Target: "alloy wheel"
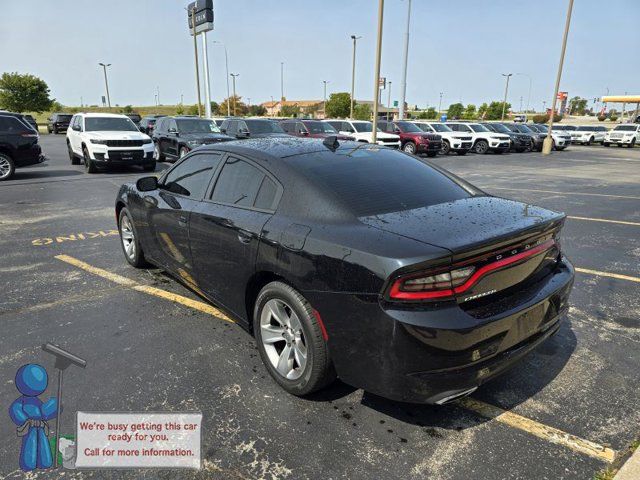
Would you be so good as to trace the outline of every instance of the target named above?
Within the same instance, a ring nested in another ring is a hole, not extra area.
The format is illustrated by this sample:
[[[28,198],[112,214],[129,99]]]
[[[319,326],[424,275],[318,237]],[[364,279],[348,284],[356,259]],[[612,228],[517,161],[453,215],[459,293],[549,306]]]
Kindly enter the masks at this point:
[[[133,228],[129,218],[126,214],[121,218],[120,228],[121,238],[125,253],[132,261],[135,260],[136,250],[135,240],[135,236]]]
[[[483,154],[487,152],[488,148],[488,143],[485,141],[478,141],[475,147],[475,152],[479,154]]]
[[[260,337],[265,351],[271,364],[282,377],[291,380],[295,380],[301,377],[304,372],[308,362],[308,352],[301,322],[294,310],[285,301],[278,299],[272,299],[267,301],[262,310],[260,320]]]
[[[416,145],[411,142],[407,142],[403,148],[404,151],[411,154],[414,154],[416,150]]]
[[[160,161],[160,154],[159,145],[156,143],[154,147],[154,149],[153,156],[156,161]]]
[[[443,141],[442,144],[442,146],[439,153],[443,155],[447,155],[449,153],[450,149],[450,145],[448,141]]]
[[[11,165],[8,159],[3,157],[4,156],[0,156],[0,179],[4,179],[8,177],[10,175],[11,171]]]

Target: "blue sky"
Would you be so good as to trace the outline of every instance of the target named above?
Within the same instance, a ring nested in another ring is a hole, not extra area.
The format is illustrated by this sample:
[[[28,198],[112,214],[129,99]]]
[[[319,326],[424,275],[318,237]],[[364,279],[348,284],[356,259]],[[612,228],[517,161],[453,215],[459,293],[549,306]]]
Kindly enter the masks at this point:
[[[162,104],[175,104],[183,94],[185,103],[195,103],[193,44],[187,30],[184,7],[188,1],[138,0],[81,1],[77,0],[3,0],[0,21],[0,71],[30,72],[47,80],[53,96],[66,105],[79,105],[81,95],[86,104],[97,104],[104,93],[103,77],[98,62],[113,63],[109,73],[112,104],[153,105],[157,86]],[[372,99],[377,7],[376,0],[216,0],[216,29],[209,34],[213,100],[226,98],[224,49],[212,46],[213,39],[227,44],[231,72],[239,73],[236,92],[256,104],[280,96],[280,62],[285,62],[285,96],[289,99],[322,98],[323,80],[329,80],[328,92],[349,91],[351,75],[351,33],[363,36],[358,42],[356,99]],[[519,72],[532,76],[531,106],[538,108],[552,97],[567,0],[413,0],[407,102],[421,106],[437,105],[439,92],[444,92],[443,107],[458,101],[477,104],[502,98],[505,85],[500,73]],[[561,89],[591,99],[606,93],[607,86],[612,94],[638,93],[640,34],[640,0],[576,0]],[[392,81],[392,99],[398,99],[407,0],[385,0],[382,74]],[[525,76],[514,76],[511,81],[509,101],[518,109],[521,95],[526,103],[530,80]]]

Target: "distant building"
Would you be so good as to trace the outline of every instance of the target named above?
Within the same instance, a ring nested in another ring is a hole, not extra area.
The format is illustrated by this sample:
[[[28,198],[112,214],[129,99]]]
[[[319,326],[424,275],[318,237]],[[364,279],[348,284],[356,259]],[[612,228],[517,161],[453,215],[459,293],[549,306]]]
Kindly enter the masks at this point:
[[[282,106],[299,106],[299,116],[304,117],[325,118],[324,105],[323,100],[288,100],[280,101],[272,101],[264,102],[260,105],[265,107],[268,116],[279,116]],[[399,111],[397,107],[388,108],[380,103],[378,107],[379,113],[379,118],[385,118],[396,119]],[[367,100],[356,100],[355,104],[366,104],[370,105],[373,111],[373,101]]]

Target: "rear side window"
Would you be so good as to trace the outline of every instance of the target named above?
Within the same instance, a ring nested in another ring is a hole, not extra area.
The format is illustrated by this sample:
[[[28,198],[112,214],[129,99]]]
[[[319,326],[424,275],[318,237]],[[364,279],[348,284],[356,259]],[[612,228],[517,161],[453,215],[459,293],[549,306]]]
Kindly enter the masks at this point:
[[[0,132],[6,134],[14,134],[23,132],[27,131],[27,127],[20,122],[20,121],[13,117],[4,116],[0,116]]]
[[[389,149],[373,149],[365,148],[355,152],[346,149],[336,151],[337,154],[327,153],[313,154],[295,157],[295,166],[314,183],[320,183],[327,191],[336,195],[356,216],[360,217],[408,210],[457,200],[470,197],[470,193],[454,181],[427,164],[403,153]]]
[[[221,159],[221,154],[217,153],[196,154],[183,161],[168,173],[163,182],[163,189],[177,194],[190,197],[197,200],[202,199],[213,174]]]
[[[279,188],[275,182],[260,169],[245,161],[231,157],[226,161],[216,182],[211,199],[216,202],[243,207],[274,210]]]

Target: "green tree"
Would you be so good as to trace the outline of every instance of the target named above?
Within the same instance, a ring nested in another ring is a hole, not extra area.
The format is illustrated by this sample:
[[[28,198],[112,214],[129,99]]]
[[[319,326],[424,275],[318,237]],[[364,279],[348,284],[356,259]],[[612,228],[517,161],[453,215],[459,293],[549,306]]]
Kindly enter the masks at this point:
[[[326,117],[332,117],[345,118],[350,115],[350,105],[351,99],[350,94],[345,92],[331,94],[326,103],[325,114]]]
[[[37,77],[29,74],[10,73],[4,72],[0,78],[0,107],[10,111],[19,112],[39,112],[47,111],[51,108],[52,100],[49,96],[50,91],[48,85],[44,81]]]
[[[584,115],[587,105],[588,100],[583,98],[576,96],[569,100],[569,110],[571,114],[576,115]]]
[[[196,104],[192,105],[187,109],[187,114],[190,115],[198,115],[199,111],[198,110],[198,105]]]
[[[60,102],[53,100],[55,101],[52,101],[50,106],[49,109],[50,112],[60,112],[64,110],[65,108]]]
[[[211,110],[212,114],[218,114],[219,112],[219,105],[217,102],[213,101],[210,102]]]
[[[184,113],[184,109],[182,105],[183,104],[181,104],[177,106],[176,110],[176,114],[179,115],[183,115]]]
[[[249,115],[254,116],[265,116],[267,112],[266,108],[264,106],[260,105],[251,105],[248,110]]]
[[[498,101],[492,101],[488,106],[485,113],[484,120],[501,120],[502,116],[504,102]],[[512,108],[510,103],[506,103],[504,110],[506,115],[508,111]]]
[[[417,117],[419,119],[423,119],[430,120],[437,119],[438,114],[435,108],[433,107],[429,107],[428,109],[420,113]]]
[[[463,113],[463,118],[468,120],[472,120],[477,118],[478,116],[476,108],[476,106],[472,104],[468,104]]]
[[[487,103],[485,102],[486,103],[482,103],[478,109],[478,113],[477,111],[478,116],[480,119],[484,119],[485,118],[488,107]]]
[[[354,118],[358,120],[363,120],[370,121],[372,118],[372,110],[371,105],[363,103],[361,104],[356,104],[354,107]]]
[[[459,118],[463,115],[464,109],[464,107],[462,103],[456,103],[450,105],[447,111],[447,115],[449,119]]]
[[[300,113],[300,108],[298,104],[288,105],[287,106],[286,104],[281,106],[279,113],[280,116],[285,117],[297,117]]]
[[[248,114],[248,108],[246,104],[242,102],[241,97],[237,95],[234,97],[232,96],[223,100],[219,106],[219,111],[227,113],[227,104],[231,105],[229,110],[233,116],[234,114],[234,102],[235,104],[235,115],[242,116]]]
[[[127,106],[123,107],[122,112],[126,114],[131,113],[133,113],[133,109],[131,105],[125,105]]]

